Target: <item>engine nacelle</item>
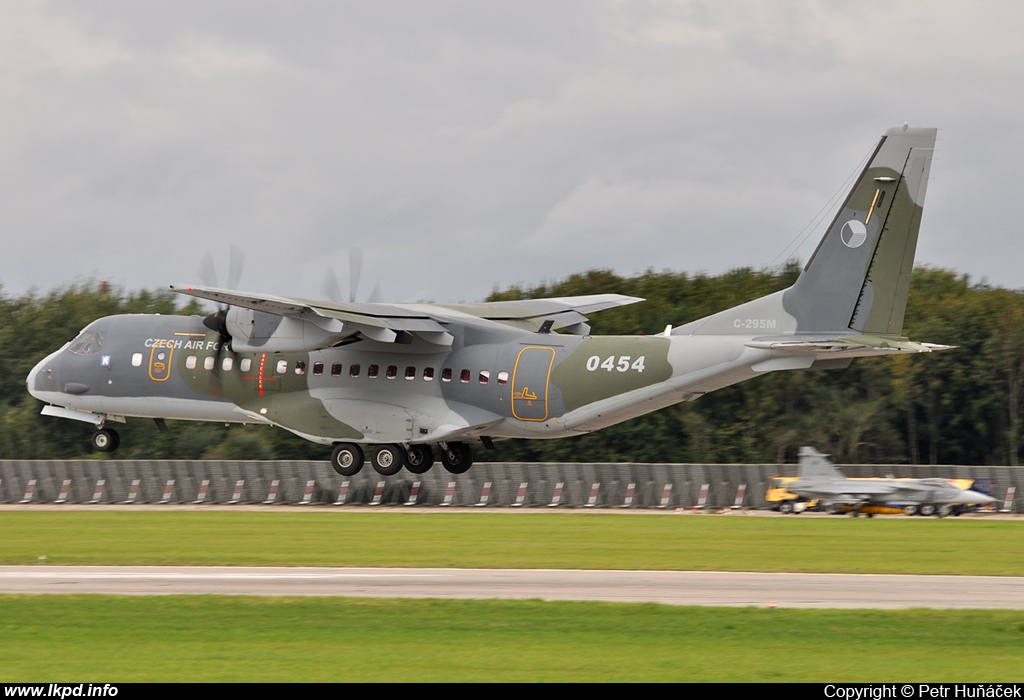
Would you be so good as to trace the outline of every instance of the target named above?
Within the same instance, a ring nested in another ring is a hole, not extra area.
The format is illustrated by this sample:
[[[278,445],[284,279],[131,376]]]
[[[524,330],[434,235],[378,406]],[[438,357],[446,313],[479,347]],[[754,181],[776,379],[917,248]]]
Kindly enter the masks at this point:
[[[231,349],[236,352],[305,352],[329,347],[356,333],[356,329],[348,329],[342,321],[318,317],[303,319],[282,316],[240,307],[231,307],[226,311],[225,330],[231,338]]]

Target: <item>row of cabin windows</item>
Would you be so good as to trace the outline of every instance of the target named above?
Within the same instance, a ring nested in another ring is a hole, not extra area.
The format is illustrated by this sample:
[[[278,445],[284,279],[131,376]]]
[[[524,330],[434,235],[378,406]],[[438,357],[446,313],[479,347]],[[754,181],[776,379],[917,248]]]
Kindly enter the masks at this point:
[[[287,374],[289,367],[288,360],[276,360],[275,367],[276,374]],[[244,373],[252,371],[253,359],[244,358],[239,361],[239,370]],[[476,378],[480,384],[488,384],[491,377],[491,371],[481,369]],[[461,369],[458,380],[466,385],[472,381],[472,372],[468,369]],[[417,376],[417,367],[408,365],[404,371],[404,379],[413,381]],[[374,379],[380,376],[380,365],[372,364],[367,367],[367,377]],[[388,379],[395,379],[398,375],[398,366],[390,365],[385,368],[384,376]],[[224,357],[221,361],[222,371],[231,371],[234,366],[234,357]],[[441,374],[441,381],[447,383],[453,381],[454,373],[451,368],[443,368]],[[299,360],[294,363],[294,374],[305,375],[307,366],[305,361]],[[188,355],[185,361],[186,368],[190,370],[196,369],[198,365],[198,356]],[[203,369],[212,371],[216,365],[216,357],[208,356],[203,359]],[[435,369],[431,367],[424,367],[421,375],[423,380],[432,381],[435,376]],[[324,362],[313,362],[312,372],[314,376],[324,375],[325,367]],[[504,385],[508,383],[509,374],[506,370],[497,373],[497,385]],[[330,370],[331,376],[342,376],[342,363],[332,363]],[[361,365],[356,363],[349,365],[349,376],[358,377],[361,373]],[[132,366],[140,366],[142,361],[142,353],[135,353],[132,357]]]
[[[394,365],[388,365],[384,371],[384,377],[391,380],[397,379],[399,368]],[[350,377],[360,377],[363,368],[360,363],[349,364],[348,373]],[[380,376],[380,366],[376,364],[370,364],[367,368],[367,378],[375,379]],[[425,381],[432,381],[435,377],[435,367],[424,367],[420,376]],[[404,379],[413,381],[417,376],[417,367],[408,365],[404,370]],[[476,378],[480,384],[488,384],[491,377],[491,371],[481,369]],[[472,372],[468,369],[461,369],[459,377],[459,382],[467,384],[472,381]],[[453,381],[454,373],[451,368],[443,368],[441,374],[441,381],[447,383]],[[312,370],[313,376],[323,375],[327,366],[321,362],[314,362]],[[341,376],[343,372],[343,367],[341,363],[333,363],[330,368],[330,376]],[[505,371],[497,372],[497,383],[504,386],[508,383],[509,373]]]

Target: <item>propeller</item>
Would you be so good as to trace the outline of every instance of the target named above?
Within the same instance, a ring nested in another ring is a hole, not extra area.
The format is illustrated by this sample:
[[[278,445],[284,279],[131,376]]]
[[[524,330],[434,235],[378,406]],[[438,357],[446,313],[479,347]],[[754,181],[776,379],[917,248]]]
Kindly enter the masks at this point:
[[[220,342],[217,352],[217,359],[219,360],[223,347],[231,342],[231,337],[227,329],[227,313],[229,306],[225,304],[219,304],[215,312],[205,317],[203,321],[204,326],[218,333],[220,337]],[[240,280],[245,258],[244,252],[236,244],[231,244],[229,255],[228,278],[228,289],[236,289]],[[218,288],[215,264],[211,254],[207,252],[200,264],[199,271],[199,276],[204,285]]]
[[[349,287],[348,302],[353,303],[357,300],[357,295],[363,267],[364,251],[360,248],[353,246],[348,249],[349,267]],[[332,267],[327,268],[322,285],[322,294],[324,298],[330,301],[340,302],[344,300],[338,279]],[[381,301],[382,294],[379,280],[367,300],[371,303],[377,303]]]

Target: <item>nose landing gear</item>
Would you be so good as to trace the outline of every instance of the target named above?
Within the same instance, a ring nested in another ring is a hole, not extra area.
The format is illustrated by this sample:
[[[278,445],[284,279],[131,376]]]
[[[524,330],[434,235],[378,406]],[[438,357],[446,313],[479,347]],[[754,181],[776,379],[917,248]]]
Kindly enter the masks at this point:
[[[120,441],[120,437],[116,430],[106,428],[97,430],[93,433],[90,439],[90,445],[94,451],[105,453],[114,451],[119,447]]]

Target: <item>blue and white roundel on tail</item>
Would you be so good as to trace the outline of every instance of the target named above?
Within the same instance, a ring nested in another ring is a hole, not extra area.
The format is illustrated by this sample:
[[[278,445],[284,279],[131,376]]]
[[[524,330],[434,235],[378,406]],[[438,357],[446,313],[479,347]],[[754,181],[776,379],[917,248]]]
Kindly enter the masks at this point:
[[[854,249],[860,247],[866,240],[867,236],[867,232],[865,224],[855,219],[851,219],[844,224],[841,233],[841,241],[849,248]]]

